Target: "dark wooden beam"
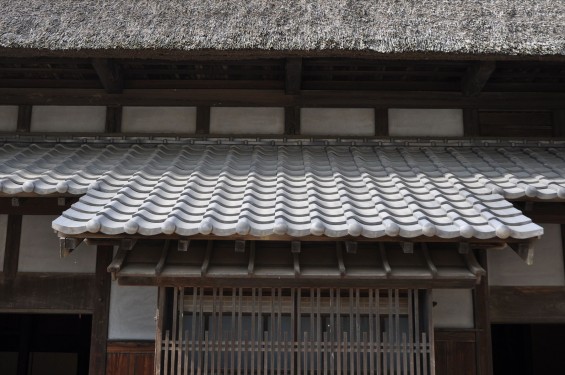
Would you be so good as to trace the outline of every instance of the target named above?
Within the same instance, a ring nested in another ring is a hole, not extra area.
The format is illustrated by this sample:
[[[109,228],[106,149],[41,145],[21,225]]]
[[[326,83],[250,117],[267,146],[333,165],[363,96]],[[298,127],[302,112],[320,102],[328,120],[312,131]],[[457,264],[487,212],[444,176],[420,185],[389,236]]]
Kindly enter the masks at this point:
[[[492,74],[496,68],[496,61],[482,61],[474,64],[469,67],[468,70],[462,79],[461,86],[462,93],[466,96],[471,96],[478,95],[482,90],[490,78]]]
[[[92,60],[92,65],[96,72],[98,76],[100,81],[105,89],[109,93],[119,93],[123,90],[124,86],[124,80],[121,68],[118,63],[113,60],[109,59],[102,59],[96,58]]]
[[[389,135],[388,112],[388,108],[375,108],[374,112],[375,116],[375,136],[380,136],[385,137]]]
[[[21,239],[22,217],[21,215],[8,215],[8,218],[6,234],[5,249],[3,271],[4,282],[12,283],[16,277],[19,260],[20,243]]]
[[[89,368],[89,374],[105,375],[106,367],[106,349],[108,334],[109,310],[110,299],[111,277],[107,270],[108,267],[112,261],[113,255],[113,248],[109,246],[97,246],[96,263],[96,272],[94,280],[93,296],[93,308],[92,323],[91,346]]]
[[[285,90],[286,94],[293,95],[299,93],[301,89],[302,77],[302,58],[286,58],[285,73]]]
[[[492,323],[517,324],[565,324],[565,287],[561,286],[534,286],[530,287],[520,286],[491,286],[490,290],[489,309]]]
[[[0,282],[0,311],[36,312],[41,311],[75,313],[90,313],[96,303],[93,298],[94,278],[92,274],[76,273],[20,273],[10,282]]]
[[[296,135],[300,134],[301,130],[300,112],[300,108],[295,106],[290,107],[285,107],[285,135]]]
[[[525,215],[532,219],[534,222],[543,223],[565,224],[565,203],[561,202],[539,202],[514,202],[514,206],[525,213]]]
[[[473,291],[475,327],[477,336],[476,343],[477,375],[493,375],[492,357],[491,322],[489,307],[491,296],[489,295],[487,254],[485,250],[479,251],[477,258],[482,268],[486,271],[480,282]]]
[[[105,133],[121,133],[122,115],[122,106],[108,106],[106,110],[106,114]]]
[[[19,132],[29,132],[31,128],[32,106],[33,105],[19,105],[18,109],[17,130]]]
[[[410,108],[470,108],[493,109],[543,109],[560,110],[565,109],[565,93],[507,92],[484,92],[476,96],[466,97],[462,93],[450,92],[390,91],[348,91],[334,90],[302,91],[296,95],[287,95],[281,90],[222,90],[206,89],[198,90],[138,89],[124,90],[122,94],[107,93],[103,90],[89,89],[18,89],[0,88],[0,105],[26,104],[35,105],[93,105],[116,106],[136,105],[141,106],[222,106],[259,107],[344,107],[367,108],[385,107]]]
[[[0,197],[0,214],[19,215],[59,215],[73,204],[78,201],[78,197],[65,197],[64,205],[60,205],[59,198],[57,197],[24,197],[18,198],[19,205],[15,206],[12,203],[12,198],[6,197]]]
[[[210,134],[210,114],[211,110],[209,106],[197,106],[196,123],[196,134]]]
[[[474,108],[464,108],[463,111],[463,118],[464,136],[468,137],[472,137],[479,136],[480,134],[479,119],[478,110]]]

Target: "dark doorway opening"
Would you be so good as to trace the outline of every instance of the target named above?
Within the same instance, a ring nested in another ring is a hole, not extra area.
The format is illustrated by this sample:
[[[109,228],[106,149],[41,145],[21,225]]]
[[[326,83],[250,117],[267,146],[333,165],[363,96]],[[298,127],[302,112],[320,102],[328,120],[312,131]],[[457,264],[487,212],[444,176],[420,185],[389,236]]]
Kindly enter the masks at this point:
[[[52,314],[13,314],[0,314],[0,374],[8,375],[88,375],[91,327],[92,320],[90,315]]]
[[[539,324],[503,324],[492,326],[492,342],[494,375],[503,375],[508,374],[519,375],[562,374],[565,368],[565,325]]]

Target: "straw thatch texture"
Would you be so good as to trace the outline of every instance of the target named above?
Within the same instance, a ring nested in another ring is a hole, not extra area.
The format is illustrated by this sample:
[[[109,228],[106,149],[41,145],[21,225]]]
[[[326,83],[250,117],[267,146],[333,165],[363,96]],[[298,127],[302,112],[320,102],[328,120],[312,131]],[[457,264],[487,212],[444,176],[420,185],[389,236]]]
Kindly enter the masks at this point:
[[[478,54],[529,55],[565,55],[565,0],[284,0],[4,0],[0,1],[0,47],[57,50],[132,50],[223,51],[242,50],[281,51],[350,51],[388,53],[412,53],[417,52]]]

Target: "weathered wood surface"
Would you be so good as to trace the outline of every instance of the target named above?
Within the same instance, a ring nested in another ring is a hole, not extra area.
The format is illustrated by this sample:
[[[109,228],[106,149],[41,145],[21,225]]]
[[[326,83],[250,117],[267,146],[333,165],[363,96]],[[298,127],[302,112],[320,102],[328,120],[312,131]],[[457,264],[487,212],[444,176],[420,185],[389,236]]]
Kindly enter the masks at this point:
[[[565,323],[565,287],[559,286],[528,287],[520,286],[490,286],[490,292],[489,307],[491,323],[509,323],[524,324],[547,323]]]
[[[107,358],[106,375],[153,375],[155,342],[151,341],[121,341],[119,342],[108,342],[107,349]]]
[[[454,374],[463,375],[477,375],[475,344],[476,338],[476,332],[473,330],[435,330],[435,353],[436,375],[450,375]]]

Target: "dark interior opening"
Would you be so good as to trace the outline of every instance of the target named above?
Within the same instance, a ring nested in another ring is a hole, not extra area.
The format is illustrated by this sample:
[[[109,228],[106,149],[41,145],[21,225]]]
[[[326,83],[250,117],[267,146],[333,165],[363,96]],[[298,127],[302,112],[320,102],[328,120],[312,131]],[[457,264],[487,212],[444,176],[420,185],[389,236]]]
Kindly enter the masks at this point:
[[[90,315],[52,314],[0,314],[0,374],[6,375],[88,375],[91,327],[92,320]]]
[[[508,374],[519,375],[562,374],[565,368],[565,325],[549,324],[502,324],[492,326],[492,342],[494,375],[503,375]]]

